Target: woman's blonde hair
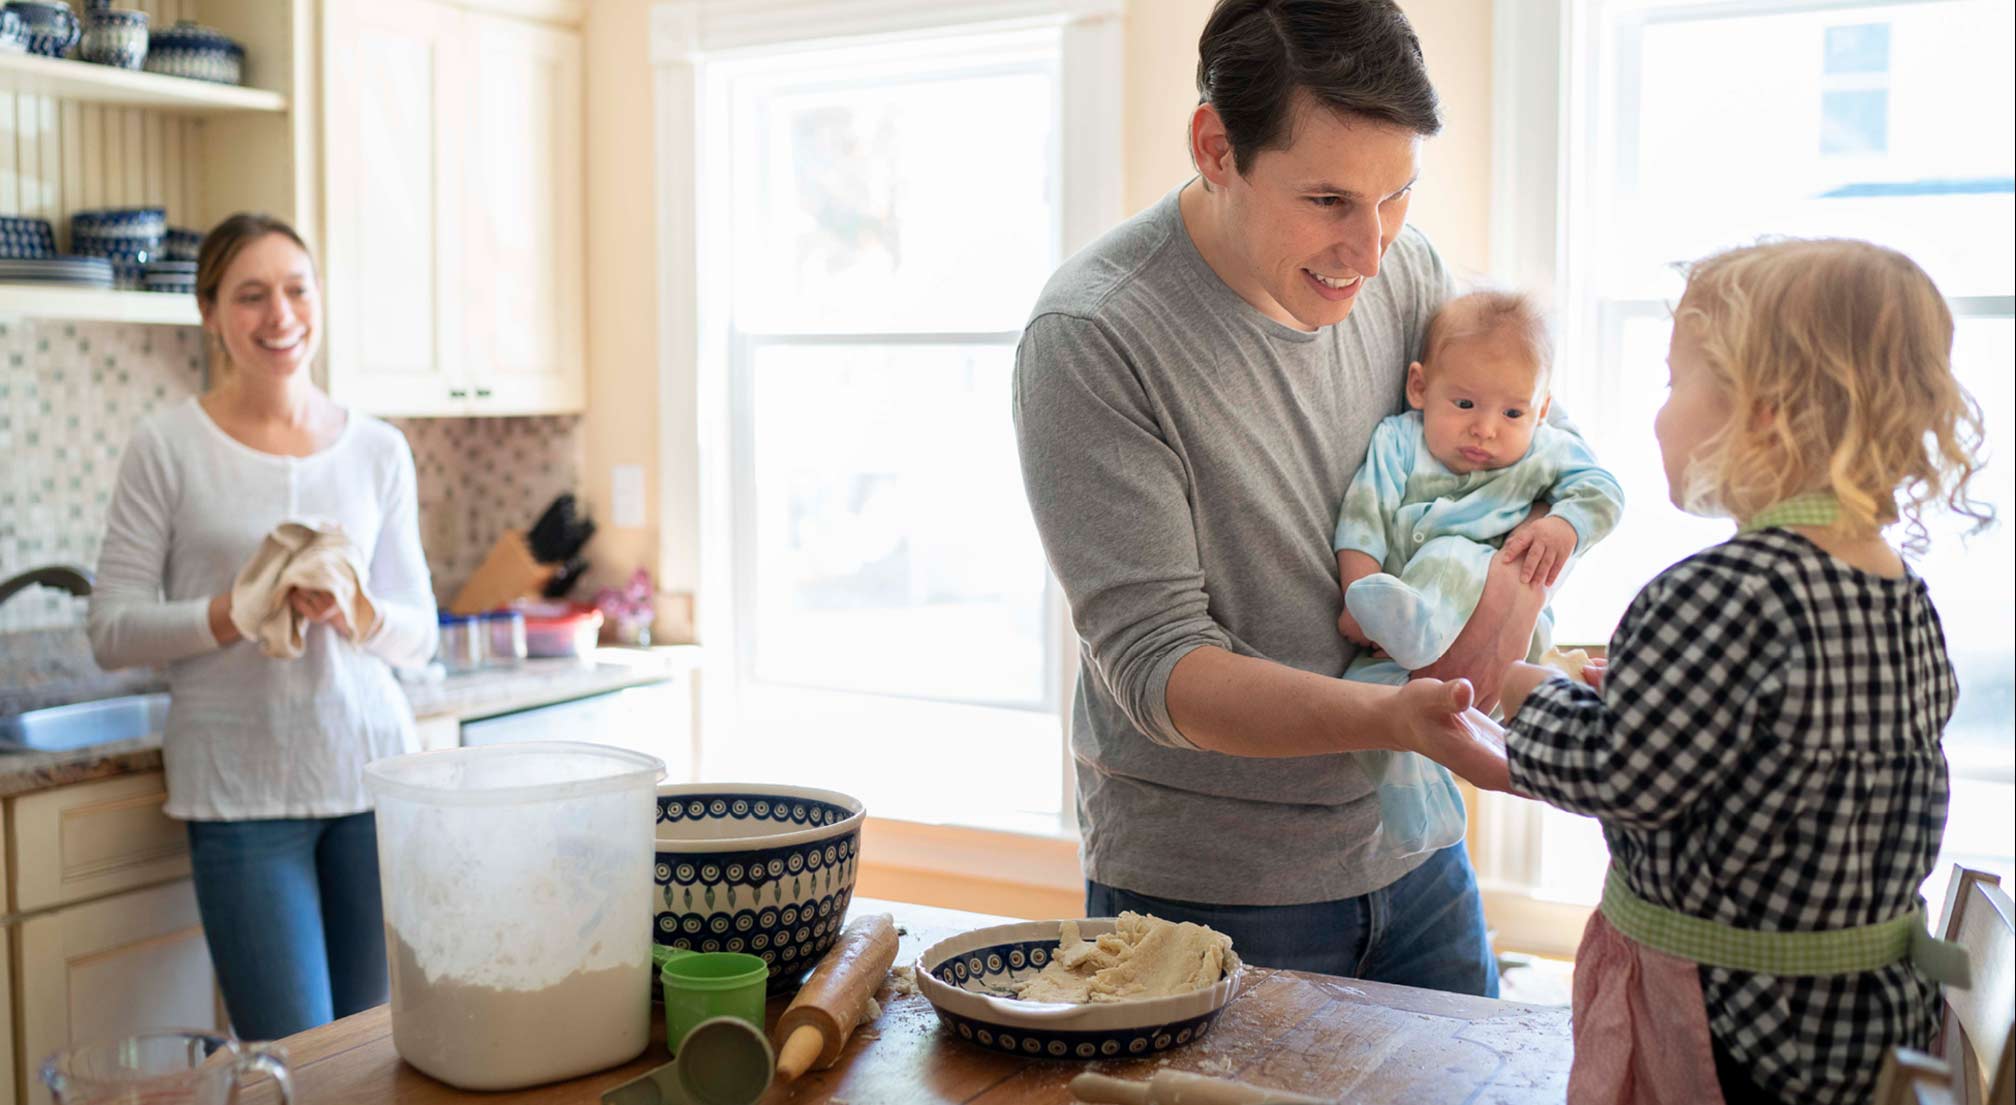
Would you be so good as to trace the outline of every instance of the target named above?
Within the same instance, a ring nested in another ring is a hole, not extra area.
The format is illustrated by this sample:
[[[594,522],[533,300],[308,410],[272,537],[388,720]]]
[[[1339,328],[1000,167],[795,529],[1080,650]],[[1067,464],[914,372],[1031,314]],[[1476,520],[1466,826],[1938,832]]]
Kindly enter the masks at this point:
[[[1993,520],[1992,509],[1966,494],[1982,465],[1983,425],[1978,405],[1951,372],[1954,318],[1929,275],[1901,252],[1853,239],[1768,241],[1704,257],[1689,268],[1675,323],[1692,327],[1734,414],[1690,462],[1684,500],[1692,510],[1746,517],[1787,498],[1810,492],[1831,492],[1841,504],[1840,531],[1864,532],[1907,521],[1906,549],[1921,554],[1928,543],[1925,509],[1939,502],[1983,528]]]

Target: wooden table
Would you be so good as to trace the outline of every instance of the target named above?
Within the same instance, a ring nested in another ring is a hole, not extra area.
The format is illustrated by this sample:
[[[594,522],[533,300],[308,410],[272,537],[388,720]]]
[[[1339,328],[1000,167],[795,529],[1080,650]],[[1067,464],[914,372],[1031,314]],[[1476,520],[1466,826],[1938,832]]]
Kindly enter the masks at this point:
[[[914,1105],[969,1102],[973,1105],[1068,1105],[1075,1100],[1066,1087],[1071,1076],[1088,1069],[1124,1078],[1144,1078],[1164,1066],[1372,1105],[1554,1105],[1564,1100],[1571,1048],[1568,1011],[1321,975],[1248,968],[1248,983],[1215,1024],[1209,1038],[1154,1059],[1076,1063],[1017,1058],[978,1048],[943,1030],[924,996],[881,991],[882,1017],[857,1031],[837,1066],[770,1090],[763,1105]],[[382,1006],[284,1040],[293,1067],[299,1105],[599,1105],[601,1092],[667,1060],[659,1024],[646,1054],[623,1067],[564,1083],[511,1093],[475,1094],[452,1089],[402,1063],[393,1047],[388,1008]],[[924,947],[964,930],[1011,919],[858,898],[849,913],[892,912],[905,931],[897,963],[912,963]],[[278,1100],[268,1084],[240,1099],[265,1104]],[[782,1011],[782,1001],[771,1004],[771,1021]]]

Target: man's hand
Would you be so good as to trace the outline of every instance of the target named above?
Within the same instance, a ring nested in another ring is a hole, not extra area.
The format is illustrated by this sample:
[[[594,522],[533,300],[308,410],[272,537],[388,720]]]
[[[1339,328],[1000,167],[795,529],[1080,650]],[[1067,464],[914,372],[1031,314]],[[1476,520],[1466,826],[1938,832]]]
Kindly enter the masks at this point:
[[[1509,561],[1523,561],[1522,582],[1531,583],[1537,580],[1545,586],[1553,587],[1566,561],[1576,550],[1578,537],[1572,525],[1557,517],[1549,515],[1522,522],[1506,540],[1499,554]]]
[[[1472,707],[1473,690],[1465,680],[1416,679],[1401,687],[1394,703],[1401,747],[1433,759],[1481,790],[1511,791],[1503,729]]]
[[[354,634],[342,610],[337,604],[333,595],[326,591],[288,588],[287,601],[294,612],[309,622],[324,622],[329,624],[346,639],[354,639]]]

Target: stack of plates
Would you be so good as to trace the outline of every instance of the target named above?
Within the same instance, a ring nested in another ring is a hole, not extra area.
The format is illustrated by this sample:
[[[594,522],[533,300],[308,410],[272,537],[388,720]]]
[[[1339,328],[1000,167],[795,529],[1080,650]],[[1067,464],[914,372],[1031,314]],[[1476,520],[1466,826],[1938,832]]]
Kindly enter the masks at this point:
[[[141,279],[141,286],[145,291],[190,294],[194,294],[197,264],[193,261],[165,260],[155,260],[147,264]]]
[[[0,259],[0,282],[48,284],[101,288],[111,288],[114,282],[113,265],[104,258],[70,255],[31,259]]]

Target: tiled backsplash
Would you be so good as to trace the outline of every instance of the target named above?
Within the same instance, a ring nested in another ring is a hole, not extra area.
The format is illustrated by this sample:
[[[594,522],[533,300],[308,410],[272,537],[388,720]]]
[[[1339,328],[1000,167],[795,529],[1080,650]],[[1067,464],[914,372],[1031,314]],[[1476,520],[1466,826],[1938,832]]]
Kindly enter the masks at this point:
[[[528,530],[551,500],[566,490],[580,494],[581,474],[585,467],[585,441],[579,416],[471,419],[392,419],[406,435],[416,459],[422,537],[438,599],[446,601],[475,570],[492,544],[505,530]]]
[[[197,393],[202,384],[203,335],[195,328],[120,324],[25,321],[0,324],[0,579],[35,565],[60,562],[94,567],[120,457],[135,425],[153,411]],[[407,436],[415,454],[423,541],[438,594],[449,596],[473,570],[501,531],[528,528],[555,494],[578,488],[586,457],[580,417],[392,420]],[[37,587],[0,606],[0,634],[32,629],[73,629],[84,622],[85,602]],[[25,652],[24,642],[0,639],[0,688],[7,682],[10,654]]]

